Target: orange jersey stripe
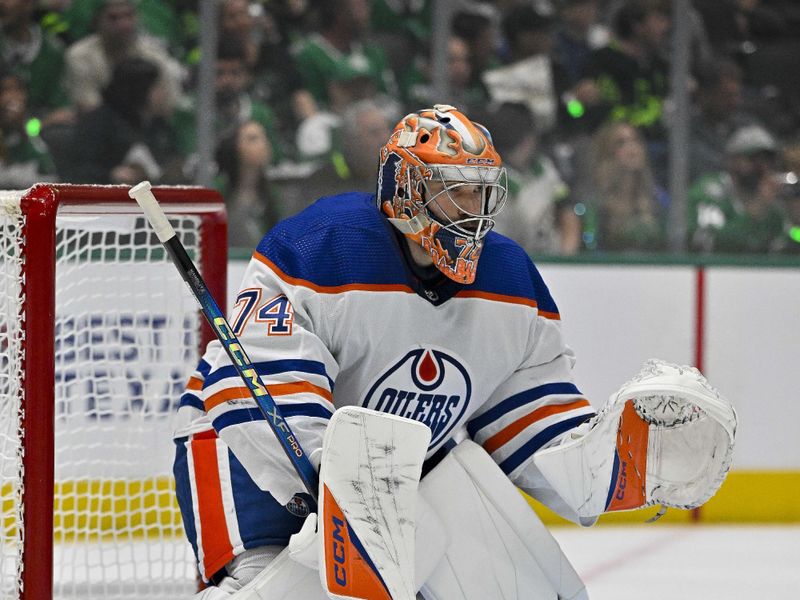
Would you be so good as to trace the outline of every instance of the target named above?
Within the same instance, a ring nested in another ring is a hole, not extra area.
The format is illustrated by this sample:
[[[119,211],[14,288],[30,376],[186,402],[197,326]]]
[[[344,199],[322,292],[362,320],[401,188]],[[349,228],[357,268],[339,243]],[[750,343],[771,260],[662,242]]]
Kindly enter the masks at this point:
[[[249,388],[242,386],[241,387],[227,388],[208,397],[204,402],[206,412],[208,412],[217,406],[229,400],[250,398],[251,394]]]
[[[539,316],[541,316],[544,318],[552,320],[560,320],[560,316],[559,313],[539,310]]]
[[[204,380],[195,376],[191,376],[186,386],[186,390],[198,391],[202,390]]]
[[[411,287],[403,284],[366,284],[356,283],[337,286],[321,286],[310,281],[288,275],[266,257],[255,251],[253,258],[264,264],[282,280],[292,285],[300,286],[308,288],[319,293],[333,294],[352,291],[394,292],[415,293]],[[473,290],[467,290],[456,293],[454,297],[471,298],[479,298],[501,302],[524,305],[533,308],[537,307],[536,301],[529,298],[513,296]],[[543,317],[554,320],[561,320],[558,313],[539,310],[539,314]]]
[[[367,284],[357,283],[334,286],[321,286],[307,280],[290,276],[284,272],[276,265],[266,257],[255,251],[253,258],[264,264],[282,280],[292,285],[305,287],[320,293],[333,294],[351,291],[395,292],[414,293],[411,287],[403,284]]]
[[[533,299],[522,297],[498,294],[476,290],[464,290],[456,293],[454,297],[465,298],[477,298],[500,302],[524,305],[533,308],[537,308],[537,302]]]
[[[203,552],[203,575],[207,579],[213,575],[233,558],[233,549],[231,545],[225,516],[217,460],[217,444],[215,439],[192,440],[191,448],[196,486],[201,541]]]
[[[305,381],[296,381],[287,383],[268,385],[267,388],[271,396],[275,397],[306,392],[312,393],[321,397],[332,404],[332,393],[328,390]],[[251,396],[249,388],[241,386],[233,388],[227,388],[208,397],[204,402],[206,413],[215,407],[229,400],[250,398]]]
[[[312,393],[317,395],[332,403],[332,394],[328,389],[315,385],[305,381],[296,381],[287,383],[268,385],[267,388],[272,396],[280,396],[306,392]]]
[[[493,452],[513,438],[531,424],[552,415],[561,413],[580,408],[589,407],[590,403],[585,399],[581,399],[565,404],[548,405],[535,410],[528,414],[513,422],[492,436],[483,443],[484,449],[489,453]]]

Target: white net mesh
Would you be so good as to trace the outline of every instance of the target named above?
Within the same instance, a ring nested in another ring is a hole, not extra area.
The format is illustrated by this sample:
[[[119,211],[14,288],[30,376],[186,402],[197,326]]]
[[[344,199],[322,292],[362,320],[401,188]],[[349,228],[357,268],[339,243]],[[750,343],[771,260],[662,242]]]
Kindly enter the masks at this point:
[[[22,378],[22,312],[21,279],[22,267],[21,246],[22,216],[18,208],[18,194],[0,193],[0,262],[0,360],[0,466],[2,507],[0,531],[0,585],[0,598],[15,598],[20,593],[22,531],[16,525],[21,522],[22,462],[21,428]]]
[[[170,470],[174,449],[171,439],[172,419],[185,382],[198,357],[200,319],[196,303],[142,216],[121,214],[59,214],[56,229],[55,413],[54,598],[174,598],[190,596],[196,585],[192,551],[184,538]],[[2,546],[2,599],[18,596],[20,542],[19,490],[21,486],[19,405],[21,373],[20,359],[19,237],[20,217],[6,212],[0,233],[3,261],[0,315],[0,456],[3,479]],[[182,216],[169,218],[190,255],[199,265],[199,216]]]

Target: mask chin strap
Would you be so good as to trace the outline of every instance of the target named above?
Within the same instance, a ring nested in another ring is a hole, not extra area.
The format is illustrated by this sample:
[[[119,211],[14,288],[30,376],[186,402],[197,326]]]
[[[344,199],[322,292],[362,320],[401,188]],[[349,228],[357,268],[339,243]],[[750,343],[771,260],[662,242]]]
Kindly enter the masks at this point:
[[[389,222],[401,232],[401,233],[414,235],[419,233],[429,226],[431,222],[429,218],[423,212],[417,213],[417,215],[410,219],[388,218]]]
[[[426,229],[431,224],[431,220],[426,213],[427,209],[423,208],[412,218],[408,219],[404,219],[387,217],[389,222],[403,234],[411,235],[415,235]],[[426,196],[428,192],[427,187],[423,181],[422,187]],[[410,195],[410,190],[406,192]]]

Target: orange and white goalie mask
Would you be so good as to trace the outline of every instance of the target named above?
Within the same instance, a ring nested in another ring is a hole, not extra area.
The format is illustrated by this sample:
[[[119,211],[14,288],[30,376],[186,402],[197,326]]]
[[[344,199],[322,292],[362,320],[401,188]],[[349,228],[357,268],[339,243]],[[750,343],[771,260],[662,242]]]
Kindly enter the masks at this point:
[[[396,126],[387,144],[381,149],[377,196],[378,205],[395,227],[432,257],[435,266],[450,279],[462,284],[471,284],[474,280],[484,238],[494,225],[494,219],[505,203],[507,192],[507,176],[501,158],[495,149],[489,132],[481,125],[473,122],[455,108],[447,105],[437,105],[405,116]]]

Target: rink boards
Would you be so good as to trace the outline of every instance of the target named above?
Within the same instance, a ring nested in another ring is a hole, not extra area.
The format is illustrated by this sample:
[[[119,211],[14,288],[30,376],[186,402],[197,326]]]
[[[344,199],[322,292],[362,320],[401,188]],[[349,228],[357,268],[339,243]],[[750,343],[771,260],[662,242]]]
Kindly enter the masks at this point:
[[[545,264],[540,267],[560,310],[566,337],[578,356],[575,379],[596,407],[637,369],[643,360],[651,356],[677,362],[697,364],[698,356],[710,381],[735,403],[740,420],[733,470],[718,494],[697,515],[673,509],[663,518],[668,521],[739,522],[800,522],[800,506],[795,502],[800,485],[800,438],[795,429],[800,417],[793,376],[800,350],[800,317],[795,300],[800,296],[800,269],[630,265]],[[147,537],[152,529],[180,531],[180,520],[171,489],[170,466],[172,455],[171,418],[181,383],[192,364],[186,364],[187,372],[172,374],[169,387],[140,390],[141,410],[120,418],[115,410],[105,410],[101,387],[68,391],[93,410],[78,418],[63,406],[56,412],[64,436],[82,436],[90,427],[94,449],[112,462],[112,471],[100,470],[100,462],[75,455],[76,462],[62,460],[62,480],[56,483],[56,504],[75,513],[66,519],[95,518],[101,531],[117,529],[122,519],[129,535]],[[120,378],[109,384],[136,386],[151,379],[149,372],[160,369],[164,358],[174,351],[176,336],[184,335],[185,323],[164,322],[155,306],[144,324],[143,338],[131,344],[127,325],[142,327],[142,316],[121,315],[123,345],[119,358],[125,366]],[[149,441],[133,463],[115,459],[114,450],[102,450],[115,417],[145,428]],[[642,522],[656,509],[604,516],[602,522]],[[228,298],[234,298],[246,262],[230,262]],[[93,340],[94,353],[111,353],[116,340]],[[57,381],[68,386],[69,360],[57,369]],[[102,503],[99,517],[82,517],[84,507]],[[84,305],[79,319],[99,318],[100,312]],[[144,477],[144,466],[158,465],[157,477]],[[539,506],[535,508],[548,523],[559,519]],[[131,273],[132,286],[142,285],[144,274]],[[183,283],[176,279],[175,297],[184,296]],[[75,343],[79,352],[78,337],[66,335],[63,343]],[[697,323],[701,306],[703,319]]]

